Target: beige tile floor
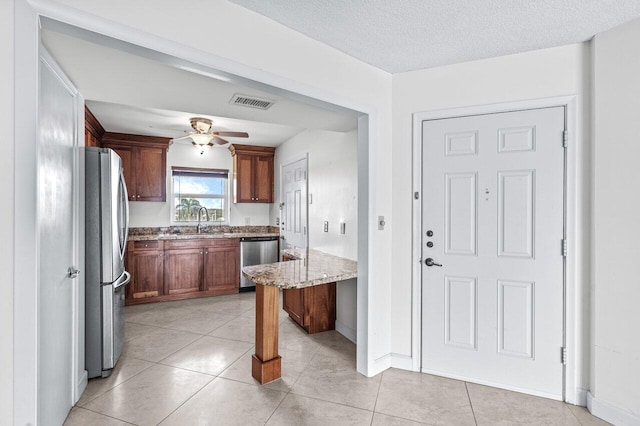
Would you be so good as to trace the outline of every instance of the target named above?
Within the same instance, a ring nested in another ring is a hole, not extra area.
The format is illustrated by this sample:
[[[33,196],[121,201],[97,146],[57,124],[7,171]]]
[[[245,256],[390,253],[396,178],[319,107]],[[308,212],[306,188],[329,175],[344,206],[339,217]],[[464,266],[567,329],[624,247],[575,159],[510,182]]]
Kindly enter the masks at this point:
[[[283,358],[281,379],[261,387],[251,376],[251,356],[254,351],[255,293],[245,293],[236,295],[125,307],[127,342],[116,368],[110,378],[90,380],[86,390],[67,418],[65,425],[319,425],[509,425],[514,424],[543,425],[607,425],[583,408],[545,399],[425,374],[392,369],[369,379],[355,372],[355,346],[335,331],[308,336],[280,311],[280,353]]]

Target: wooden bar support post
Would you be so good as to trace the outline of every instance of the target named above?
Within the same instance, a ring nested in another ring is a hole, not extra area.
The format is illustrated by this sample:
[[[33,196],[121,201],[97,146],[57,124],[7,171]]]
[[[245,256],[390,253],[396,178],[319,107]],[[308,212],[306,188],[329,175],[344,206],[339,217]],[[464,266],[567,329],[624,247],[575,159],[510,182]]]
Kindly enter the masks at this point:
[[[255,353],[252,358],[252,376],[262,384],[268,383],[281,377],[281,358],[278,353],[278,334],[279,288],[272,286],[268,286],[256,284],[256,319],[255,342]]]

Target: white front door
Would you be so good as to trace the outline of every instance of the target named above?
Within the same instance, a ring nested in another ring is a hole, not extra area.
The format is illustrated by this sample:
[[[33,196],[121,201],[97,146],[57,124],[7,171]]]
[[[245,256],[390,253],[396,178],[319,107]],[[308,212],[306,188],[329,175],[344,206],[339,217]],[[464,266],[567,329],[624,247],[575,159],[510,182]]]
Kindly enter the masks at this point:
[[[282,237],[281,249],[300,248],[307,248],[307,157],[284,165],[281,169],[281,236]]]
[[[44,51],[40,59],[38,168],[39,265],[38,354],[38,411],[39,425],[59,425],[63,423],[73,404],[74,380],[73,368],[74,356],[73,318],[75,306],[74,293],[75,280],[69,274],[69,267],[78,267],[78,200],[73,198],[78,189],[78,128],[77,93],[48,55]]]
[[[562,107],[424,121],[422,128],[423,159],[422,288],[422,371],[558,399],[563,399],[563,367],[561,355],[563,343],[563,312],[564,164],[563,132],[565,128],[565,112]]]

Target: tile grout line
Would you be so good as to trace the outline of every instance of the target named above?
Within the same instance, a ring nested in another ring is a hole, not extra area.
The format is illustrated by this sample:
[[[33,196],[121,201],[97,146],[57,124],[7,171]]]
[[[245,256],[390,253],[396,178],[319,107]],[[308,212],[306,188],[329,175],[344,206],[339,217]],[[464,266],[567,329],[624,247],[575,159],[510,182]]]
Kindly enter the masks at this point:
[[[476,417],[474,407],[473,409],[473,404],[470,398],[470,395],[468,389],[467,382],[464,382],[465,386],[465,388],[472,412],[473,418],[474,416],[474,421],[476,425],[477,426],[478,424]]]
[[[130,425],[139,426],[136,424],[128,421],[109,415],[99,412],[83,407],[78,407],[76,408],[86,410],[99,415],[122,422],[123,422]]]
[[[218,376],[214,376],[211,380],[206,383],[192,395],[185,400],[181,404],[159,421],[159,422],[155,424],[158,425],[165,421],[165,420],[178,410],[189,401],[197,395],[206,387],[210,384],[216,379],[218,378]]]
[[[375,416],[377,405],[378,400],[380,392],[380,390],[382,386],[382,382],[384,378],[384,370],[381,374],[380,381],[378,389],[376,396],[376,399],[374,405],[372,418],[371,423],[371,425],[373,425],[373,421]]]

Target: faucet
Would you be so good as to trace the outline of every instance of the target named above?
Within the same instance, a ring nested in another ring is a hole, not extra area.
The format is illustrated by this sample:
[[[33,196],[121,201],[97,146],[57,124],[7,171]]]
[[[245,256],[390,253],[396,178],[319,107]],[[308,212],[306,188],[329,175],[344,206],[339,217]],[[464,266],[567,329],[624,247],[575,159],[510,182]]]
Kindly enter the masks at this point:
[[[201,213],[204,209],[206,215],[206,219],[207,223],[210,219],[209,216],[208,209],[204,207],[201,207],[198,211],[198,218],[197,233],[200,234],[201,232],[201,217],[202,219]]]

